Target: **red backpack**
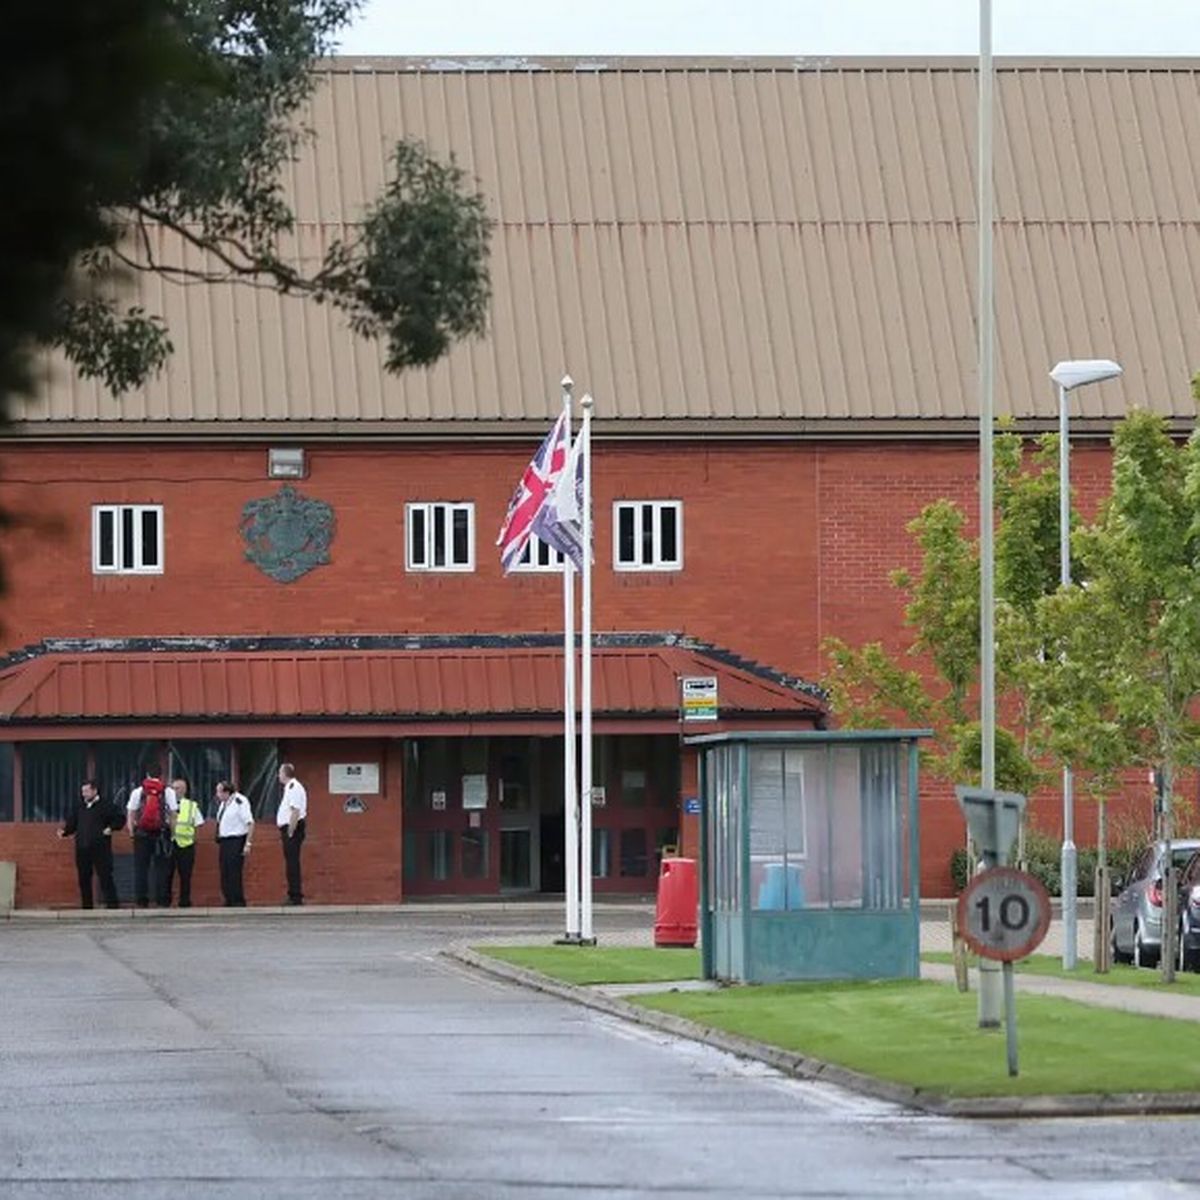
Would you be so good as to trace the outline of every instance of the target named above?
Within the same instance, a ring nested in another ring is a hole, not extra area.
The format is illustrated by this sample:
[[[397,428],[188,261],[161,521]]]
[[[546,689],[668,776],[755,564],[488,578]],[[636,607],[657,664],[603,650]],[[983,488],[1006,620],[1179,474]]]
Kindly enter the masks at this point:
[[[142,800],[137,819],[136,828],[140,833],[160,833],[167,825],[165,795],[165,788],[161,779],[149,777],[142,782]]]

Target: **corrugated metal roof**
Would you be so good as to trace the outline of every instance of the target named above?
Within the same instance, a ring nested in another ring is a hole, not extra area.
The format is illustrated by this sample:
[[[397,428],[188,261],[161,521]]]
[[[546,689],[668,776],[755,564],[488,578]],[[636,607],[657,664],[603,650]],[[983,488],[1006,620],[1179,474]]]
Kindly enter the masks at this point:
[[[975,414],[975,76],[970,61],[857,61],[437,62],[376,59],[335,62],[314,99],[309,120],[317,138],[288,181],[299,221],[290,251],[314,263],[332,238],[342,237],[383,182],[389,146],[402,134],[421,136],[439,153],[452,152],[479,181],[497,225],[492,263],[494,294],[489,337],[460,346],[435,369],[385,376],[378,347],[357,341],[328,309],[254,289],[144,282],[139,300],[168,318],[177,352],[162,378],[120,402],[62,372],[24,417],[39,422],[333,421],[467,424],[546,419],[558,410],[557,381],[566,370],[597,397],[597,416],[640,425],[674,418],[725,421],[965,420]],[[1046,372],[1058,358],[1112,356],[1125,366],[1124,380],[1078,393],[1079,415],[1105,418],[1136,404],[1186,418],[1194,414],[1188,383],[1200,355],[1200,63],[1111,62],[1000,64],[996,150],[997,410],[1051,420],[1056,400]],[[159,233],[157,251],[170,253],[170,234]]]
[[[31,659],[0,679],[0,723],[42,723],[121,720],[284,720],[454,718],[558,714],[563,706],[562,651],[536,648],[463,651],[329,651],[278,653],[52,653]],[[594,711],[598,714],[670,714],[679,712],[681,676],[717,676],[722,716],[788,714],[805,721],[823,717],[825,707],[813,695],[727,664],[685,647],[601,648],[594,655]]]

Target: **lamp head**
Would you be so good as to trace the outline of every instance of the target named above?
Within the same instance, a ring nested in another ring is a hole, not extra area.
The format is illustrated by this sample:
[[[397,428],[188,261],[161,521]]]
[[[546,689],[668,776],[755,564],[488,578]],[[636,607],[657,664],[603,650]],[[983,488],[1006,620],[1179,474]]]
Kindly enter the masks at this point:
[[[1060,387],[1068,391],[1080,386],[1122,376],[1122,369],[1120,365],[1110,360],[1066,360],[1058,363],[1050,373],[1051,379]]]

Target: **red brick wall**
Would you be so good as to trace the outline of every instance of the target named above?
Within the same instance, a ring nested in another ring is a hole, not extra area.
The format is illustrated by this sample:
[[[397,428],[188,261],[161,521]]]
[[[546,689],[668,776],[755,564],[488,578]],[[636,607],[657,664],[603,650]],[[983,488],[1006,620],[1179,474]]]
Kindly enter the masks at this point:
[[[298,490],[333,505],[338,523],[330,563],[285,586],[274,582],[245,560],[238,526],[244,503],[278,490],[265,474],[266,448],[22,448],[0,455],[0,502],[36,522],[0,542],[14,567],[10,591],[0,606],[6,647],[50,637],[204,634],[460,633],[478,631],[558,631],[561,627],[561,590],[556,575],[503,577],[492,542],[529,448],[467,446],[448,448],[317,448],[310,453],[311,473]],[[599,630],[685,629],[785,667],[816,663],[815,598],[814,454],[787,448],[650,448],[614,446],[597,451],[595,614]],[[90,505],[103,501],[165,504],[165,574],[158,576],[96,576],[91,573]],[[621,575],[612,571],[611,503],[621,497],[684,499],[684,572]],[[409,574],[404,569],[404,505],[408,500],[475,500],[477,571],[473,574]],[[745,528],[761,529],[763,536],[746,539]]]
[[[334,505],[337,523],[331,563],[288,585],[277,585],[244,559],[238,525],[244,503],[277,491],[265,477],[266,444],[257,447],[111,446],[19,446],[0,453],[0,502],[25,517],[26,525],[0,540],[12,582],[0,606],[5,648],[55,636],[529,632],[559,630],[562,604],[556,575],[502,577],[492,542],[511,489],[532,447],[508,445],[378,446],[339,445],[310,447],[310,474],[298,490]],[[906,525],[925,504],[943,495],[958,498],[974,515],[977,460],[974,442],[955,444],[598,444],[595,461],[596,515],[595,623],[598,630],[680,630],[782,669],[820,678],[824,637],[907,645],[900,598],[887,579],[890,569],[918,562]],[[360,816],[347,816],[322,791],[327,748],[292,750],[310,783],[316,812],[306,856],[313,900],[396,899],[399,893],[399,766],[389,768],[389,791]],[[98,502],[163,502],[166,573],[161,576],[95,576],[91,573],[90,504]],[[621,575],[612,571],[612,501],[628,497],[684,500],[683,572]],[[407,500],[475,500],[477,568],[475,574],[419,575],[404,571],[404,505]],[[947,891],[949,854],[962,840],[962,823],[949,789],[927,779],[923,783],[922,889],[931,895]],[[25,840],[40,833],[0,826],[0,853],[20,841],[24,903],[74,890]],[[1105,447],[1081,446],[1073,454],[1073,480],[1088,507],[1107,486],[1109,455]],[[249,896],[276,902],[283,892],[278,849],[263,842],[247,875]],[[1057,798],[1050,792],[1034,803],[1037,823],[1057,830]],[[1085,844],[1095,836],[1091,804],[1080,801],[1078,841]],[[202,856],[197,881],[215,895],[215,867]],[[71,858],[53,841],[50,860]]]

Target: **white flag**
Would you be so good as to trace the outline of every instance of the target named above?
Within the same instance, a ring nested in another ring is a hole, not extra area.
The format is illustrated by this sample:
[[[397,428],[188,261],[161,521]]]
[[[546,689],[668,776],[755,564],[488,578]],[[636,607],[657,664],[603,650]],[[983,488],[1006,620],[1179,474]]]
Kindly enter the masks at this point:
[[[560,552],[573,563],[578,571],[583,571],[583,539],[581,522],[583,477],[582,440],[576,437],[567,461],[534,521],[533,530],[542,541]]]

